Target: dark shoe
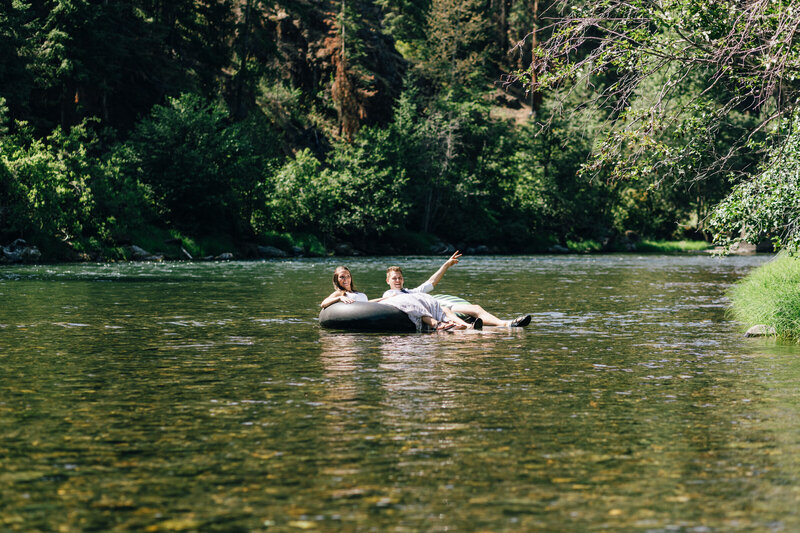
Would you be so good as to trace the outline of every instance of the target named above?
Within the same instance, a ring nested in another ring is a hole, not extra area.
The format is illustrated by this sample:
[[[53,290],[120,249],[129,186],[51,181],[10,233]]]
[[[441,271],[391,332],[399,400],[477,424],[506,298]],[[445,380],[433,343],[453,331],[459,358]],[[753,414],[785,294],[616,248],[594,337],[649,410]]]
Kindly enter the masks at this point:
[[[471,327],[476,330],[482,330],[483,328],[483,320],[479,318],[476,318]]]
[[[510,325],[512,327],[525,327],[530,324],[531,320],[531,315],[527,315],[516,318],[512,321]]]

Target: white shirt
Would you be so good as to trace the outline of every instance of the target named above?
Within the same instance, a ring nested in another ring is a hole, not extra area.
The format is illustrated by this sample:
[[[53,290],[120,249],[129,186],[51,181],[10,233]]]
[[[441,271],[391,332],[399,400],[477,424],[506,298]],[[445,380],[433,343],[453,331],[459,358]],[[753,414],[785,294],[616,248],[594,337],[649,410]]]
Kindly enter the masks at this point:
[[[429,293],[434,290],[434,285],[427,281],[416,288],[399,290],[391,289],[388,290],[383,293],[384,298],[395,295],[405,293]]]
[[[366,294],[361,292],[346,292],[346,296],[349,298],[353,299],[354,301],[358,301],[367,302],[368,298]]]

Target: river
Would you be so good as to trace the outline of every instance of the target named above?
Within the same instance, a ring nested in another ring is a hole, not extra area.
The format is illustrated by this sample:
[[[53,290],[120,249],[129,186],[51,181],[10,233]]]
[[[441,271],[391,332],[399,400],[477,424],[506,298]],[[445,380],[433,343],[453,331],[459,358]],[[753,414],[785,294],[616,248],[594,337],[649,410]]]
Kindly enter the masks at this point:
[[[462,296],[505,318],[530,312],[534,322],[526,329],[493,328],[432,334],[352,334],[321,330],[317,324],[318,302],[330,292],[334,258],[272,262],[48,265],[0,268],[0,529],[7,531],[425,531],[800,531],[800,405],[796,391],[800,373],[800,347],[743,337],[740,326],[726,318],[725,290],[768,257],[646,256],[630,255],[466,257],[446,274],[438,292]],[[386,265],[402,264],[408,286],[423,282],[445,258],[347,258],[357,287],[375,297],[383,291]]]

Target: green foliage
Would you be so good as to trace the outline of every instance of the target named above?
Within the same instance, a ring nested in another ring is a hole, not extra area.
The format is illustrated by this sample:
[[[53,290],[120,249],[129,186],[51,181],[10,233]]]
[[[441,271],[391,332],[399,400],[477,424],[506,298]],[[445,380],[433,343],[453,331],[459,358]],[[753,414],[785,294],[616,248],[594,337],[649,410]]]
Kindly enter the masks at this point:
[[[328,223],[346,235],[379,235],[404,223],[408,210],[408,200],[404,196],[407,179],[404,171],[393,165],[393,155],[389,149],[392,144],[391,129],[363,128],[351,144],[341,143],[335,147],[329,168],[324,171],[320,178],[327,188],[326,192],[333,209]]]
[[[288,161],[273,179],[269,205],[273,224],[284,231],[321,231],[325,234],[348,238],[378,235],[397,226],[406,214],[407,207],[402,197],[404,185],[403,173],[397,174],[380,150],[387,145],[388,131],[364,127],[351,145],[343,143],[337,146],[329,168],[320,170],[320,162],[307,150],[301,152],[292,160]]]
[[[200,257],[200,251],[193,240],[185,237],[176,231],[152,225],[142,225],[131,229],[125,236],[130,242],[152,254],[157,255],[162,255],[168,259],[183,259],[180,249],[181,245],[173,242],[177,239],[181,240],[185,248],[195,257]],[[123,258],[127,258],[127,250],[122,249]]]
[[[487,14],[480,0],[432,0],[428,13],[426,41],[417,68],[427,77],[433,80],[442,87],[455,91],[484,85],[487,73],[487,50],[489,35],[485,30],[487,23]]]
[[[253,148],[252,139],[242,127],[228,125],[225,112],[220,106],[209,103],[194,95],[187,94],[169,101],[169,106],[156,106],[150,116],[136,126],[127,145],[121,151],[129,157],[124,163],[135,175],[138,182],[147,185],[153,192],[153,199],[162,220],[188,232],[207,233],[221,231],[238,234],[248,230],[243,225],[242,214],[252,215],[260,185],[260,175],[267,163]]]
[[[6,1],[0,11],[0,100],[16,109],[18,113],[25,108],[32,88],[32,81],[30,73],[26,68],[25,51],[26,40],[29,36],[29,31],[27,23],[29,16],[30,6],[22,2]],[[6,133],[0,130],[0,134]]]
[[[704,251],[709,249],[710,245],[704,241],[688,241],[684,240],[678,241],[650,240],[646,239],[636,243],[636,251],[646,253],[680,253]]]
[[[70,241],[83,234],[91,234],[97,230],[93,214],[95,204],[90,184],[100,171],[94,159],[89,155],[95,139],[84,124],[66,133],[58,128],[45,140],[34,140],[24,129],[19,135],[0,137],[0,201],[7,226],[1,230],[7,238],[16,235],[32,238],[58,239],[62,241]]]
[[[97,201],[96,212],[105,229],[103,237],[110,242],[120,239],[127,240],[128,236],[141,228],[157,226],[159,222],[153,191],[151,187],[139,181],[135,167],[130,163],[137,159],[128,144],[117,144],[101,163],[102,169],[101,176],[92,182],[92,190]]]
[[[519,158],[522,164],[518,175],[523,178],[520,187],[528,196],[525,201],[532,208],[538,207],[541,226],[545,231],[573,240],[591,239],[602,240],[611,231],[613,223],[611,207],[614,200],[613,187],[607,183],[602,174],[592,175],[581,172],[582,165],[591,152],[602,125],[603,116],[593,113],[562,114],[558,112],[560,95],[543,101],[542,114],[551,114],[553,119],[549,127],[542,130],[540,126],[531,125],[521,130],[521,137],[525,142],[521,145]],[[570,102],[579,101],[585,97],[585,92],[576,89],[566,96]]]
[[[387,27],[390,34],[397,40],[408,44],[421,42],[425,40],[425,26],[427,14],[432,0],[376,0],[376,4],[380,6],[384,13],[383,25]]]
[[[300,247],[304,252],[306,254],[314,256],[321,256],[326,255],[327,251],[323,244],[317,236],[312,234],[300,234],[293,235],[294,246]]]
[[[741,172],[760,157],[752,149],[752,141],[763,139],[765,126],[777,117],[791,113],[798,101],[800,85],[794,71],[800,56],[798,42],[787,29],[795,23],[791,1],[754,1],[745,5],[681,0],[663,2],[607,0],[603,2],[581,2],[552,25],[553,35],[543,46],[537,64],[540,68],[539,87],[561,88],[582,79],[595,91],[580,107],[605,111],[609,122],[587,170],[606,169],[613,177],[661,181],[667,176],[685,183],[706,177],[718,182],[729,172]],[[712,203],[723,196],[709,190]]]
[[[236,249],[236,244],[229,234],[213,233],[186,240],[187,250],[195,257],[201,257],[216,256]]]
[[[303,250],[303,253],[314,256],[321,256],[326,255],[326,249],[318,237],[313,234],[307,233],[281,233],[273,231],[268,231],[258,236],[258,241],[263,245],[270,245],[287,252],[291,252],[293,248],[298,247]]]
[[[628,230],[634,231],[639,234],[665,238],[675,238],[679,230],[677,222],[679,214],[676,210],[675,203],[671,202],[668,194],[671,190],[645,184],[637,187],[629,186],[616,188],[616,200],[612,206],[613,226],[618,233]],[[677,204],[684,209],[690,207],[685,204]]]
[[[423,232],[441,232],[460,237],[468,230],[476,238],[481,238],[480,229],[497,226],[497,214],[506,202],[499,193],[503,163],[498,164],[497,158],[502,157],[497,147],[504,142],[501,133],[506,131],[503,125],[492,124],[487,119],[487,108],[479,101],[442,98],[426,106],[416,91],[412,88],[401,96],[387,138],[393,145],[388,149],[398,177],[404,177],[411,229]]]
[[[235,251],[237,247],[235,242],[230,235],[220,234],[211,234],[195,237],[186,235],[174,229],[167,229],[156,226],[140,226],[126,235],[131,241],[151,254],[158,255],[170,260],[183,260],[187,259],[182,250],[186,250],[194,259],[199,259],[218,256],[223,253]],[[120,248],[116,250],[103,250],[108,255],[116,255],[123,259],[129,259],[127,248]]]
[[[715,153],[733,153],[723,168],[742,173],[753,166],[771,138],[754,127],[773,104],[748,109],[740,96],[752,93],[756,79],[739,72],[733,83],[708,86],[712,71],[656,61],[628,40],[596,48],[589,40],[568,51],[577,62],[592,56],[596,64],[561,64],[569,75],[533,99],[510,91],[501,98],[492,83],[515,58],[505,56],[511,38],[527,35],[545,13],[558,15],[564,6],[543,1],[535,14],[527,3],[441,0],[355,0],[333,4],[289,1],[239,3],[183,0],[152,4],[79,0],[42,3],[10,2],[0,16],[0,238],[8,240],[21,236],[93,256],[124,257],[123,242],[179,257],[179,246],[164,242],[178,238],[195,257],[263,244],[321,254],[342,240],[368,251],[426,250],[440,239],[460,246],[486,244],[512,251],[540,250],[556,243],[584,251],[598,249],[614,236],[632,229],[644,237],[669,238],[689,219],[701,228],[710,208],[732,187],[721,171],[699,184],[692,177],[713,165]],[[613,8],[627,34],[651,47],[681,39],[674,27],[709,42],[725,39],[734,16],[726,6],[671,1],[661,11],[637,0],[630,4],[608,1],[575,5],[578,14]],[[745,212],[746,189],[732,197],[729,211]],[[784,227],[793,209],[790,186],[782,196]],[[758,227],[760,233],[784,234],[779,222]],[[557,24],[537,35],[574,35]],[[781,14],[767,5],[762,30]],[[557,77],[559,64],[550,63],[541,80]],[[737,146],[742,133],[753,133],[747,151]],[[588,104],[602,94],[611,108]],[[687,48],[686,54],[703,59],[702,50]],[[780,81],[792,91],[795,81],[787,75]],[[603,32],[617,23],[611,18],[602,20]],[[645,13],[650,24],[642,27],[636,16]],[[531,58],[530,42],[519,56]]]
[[[800,250],[800,229],[797,224],[797,217],[800,212],[800,128],[800,117],[784,125],[784,130],[777,133],[785,135],[784,140],[767,161],[759,174],[752,179],[736,185],[729,195],[715,209],[710,224],[714,232],[714,240],[728,248],[742,239],[755,244],[766,238],[770,239],[778,249],[785,248],[793,252]]]
[[[787,254],[781,254],[774,260],[754,270],[730,290],[729,296],[732,301],[731,313],[735,319],[742,323],[748,328],[754,325],[762,324],[774,327],[779,337],[800,341],[800,262],[794,257]]]
[[[270,180],[267,209],[270,216],[263,226],[256,226],[257,232],[265,232],[268,227],[287,232],[320,230],[327,234],[333,229],[327,221],[332,208],[332,202],[328,195],[328,189],[321,177],[320,162],[308,149],[298,152],[294,158],[288,160]]]
[[[425,254],[430,253],[431,248],[435,245],[439,244],[440,240],[431,234],[411,231],[401,228],[386,235],[385,239],[391,246],[391,250],[396,250],[401,253],[414,254]]]
[[[579,241],[567,240],[567,247],[571,252],[576,253],[584,253],[597,252],[601,251],[602,247],[600,243],[594,240],[583,240]]]

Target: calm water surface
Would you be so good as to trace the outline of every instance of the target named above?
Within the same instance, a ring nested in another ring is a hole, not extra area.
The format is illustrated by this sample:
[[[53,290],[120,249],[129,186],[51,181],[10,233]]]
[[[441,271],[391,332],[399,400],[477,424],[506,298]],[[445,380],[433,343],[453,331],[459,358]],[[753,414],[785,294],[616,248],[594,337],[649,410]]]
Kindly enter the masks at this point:
[[[329,293],[334,259],[250,263],[75,265],[0,268],[0,531],[693,531],[800,531],[800,402],[796,393],[800,372],[799,347],[742,338],[738,325],[726,319],[724,291],[767,257],[612,256],[467,257],[448,273],[438,289],[478,302],[504,318],[530,312],[535,319],[528,329],[392,335],[339,333],[319,330],[317,303]],[[444,258],[348,259],[358,287],[374,297],[384,290],[383,271],[388,264],[403,263],[409,284],[421,283]]]

